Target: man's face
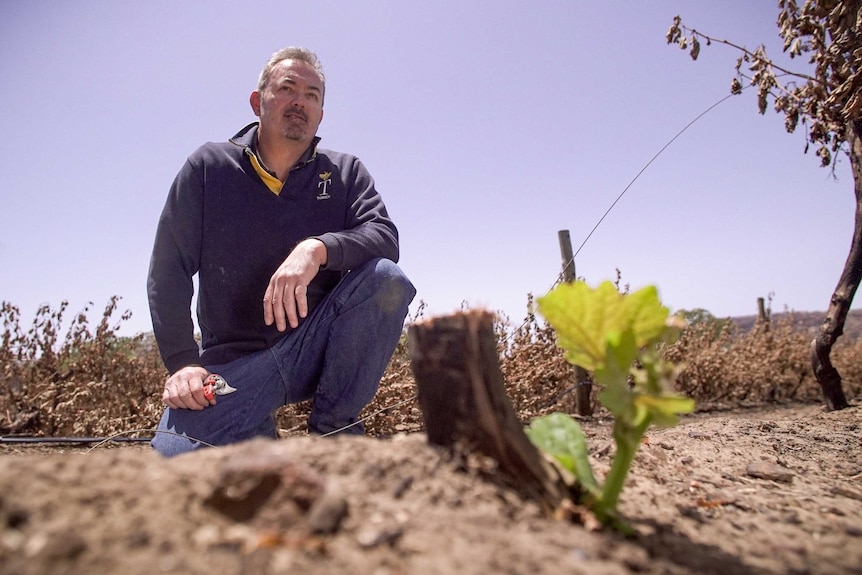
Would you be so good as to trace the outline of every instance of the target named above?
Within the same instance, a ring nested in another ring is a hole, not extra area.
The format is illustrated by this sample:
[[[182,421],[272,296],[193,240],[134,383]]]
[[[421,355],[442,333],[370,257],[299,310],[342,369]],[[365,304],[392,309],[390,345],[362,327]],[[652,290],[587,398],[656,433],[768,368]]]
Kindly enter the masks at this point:
[[[320,78],[311,66],[304,61],[288,59],[280,62],[273,68],[267,84],[262,92],[257,93],[257,98],[252,97],[252,106],[256,115],[260,118],[261,130],[277,134],[288,140],[300,142],[310,142],[315,135],[323,116],[323,85]]]

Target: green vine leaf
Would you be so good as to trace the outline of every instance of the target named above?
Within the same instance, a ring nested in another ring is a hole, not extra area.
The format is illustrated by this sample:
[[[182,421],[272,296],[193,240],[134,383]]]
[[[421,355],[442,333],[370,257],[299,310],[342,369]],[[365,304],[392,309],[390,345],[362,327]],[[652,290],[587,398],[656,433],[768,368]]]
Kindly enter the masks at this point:
[[[651,417],[651,421],[660,426],[669,427],[678,424],[678,414],[693,412],[695,408],[695,403],[693,399],[684,396],[667,394],[662,396],[657,396],[642,394],[635,399],[635,405],[638,412]]]
[[[670,425],[677,423],[678,414],[694,411],[694,400],[672,392],[678,368],[664,360],[658,352],[659,344],[672,342],[680,331],[680,318],[669,318],[669,310],[661,304],[656,287],[649,286],[630,294],[620,294],[609,280],[592,289],[580,282],[559,286],[537,301],[539,310],[555,330],[558,344],[562,347],[568,361],[593,371],[594,380],[602,389],[597,398],[614,416],[614,439],[617,448],[611,467],[601,487],[595,479],[589,463],[584,435],[577,423],[567,415],[557,413],[534,421],[527,431],[531,441],[554,458],[574,475],[592,496],[588,504],[602,521],[624,529],[624,525],[616,514],[616,507],[629,469],[645,432],[651,424]]]
[[[565,350],[567,360],[588,370],[598,370],[604,367],[607,360],[608,346],[614,338],[618,338],[624,333],[629,332],[633,335],[636,347],[642,347],[661,338],[666,328],[668,309],[661,305],[656,288],[650,285],[624,297],[609,280],[593,289],[581,282],[559,285],[547,295],[537,299],[539,311],[556,330],[559,345]]]
[[[588,370],[595,370],[604,367],[606,355],[606,336],[624,331],[627,323],[625,306],[620,305],[622,297],[611,282],[605,282],[593,291],[581,281],[557,286],[553,291],[537,300],[539,310],[556,331],[559,345],[565,350],[567,360]]]
[[[595,497],[599,496],[600,491],[589,462],[585,435],[577,422],[567,414],[559,413],[554,413],[547,416],[535,419],[525,431],[528,437],[534,445],[553,457],[560,465],[576,477],[580,485]]]

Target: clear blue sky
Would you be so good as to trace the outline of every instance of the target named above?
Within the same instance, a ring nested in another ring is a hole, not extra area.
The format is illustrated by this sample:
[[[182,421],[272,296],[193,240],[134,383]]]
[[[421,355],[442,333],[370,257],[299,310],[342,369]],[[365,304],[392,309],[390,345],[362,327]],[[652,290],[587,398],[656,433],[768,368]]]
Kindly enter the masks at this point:
[[[261,68],[273,50],[299,44],[317,50],[327,73],[326,115],[319,132],[325,147],[357,154],[369,168],[402,234],[402,263],[432,314],[454,312],[463,302],[502,311],[518,322],[526,313],[527,294],[543,295],[561,270],[557,230],[569,229],[575,249],[640,170],[685,125],[728,93],[737,53],[721,45],[704,46],[698,63],[663,39],[675,13],[702,31],[780,55],[775,1],[523,1],[369,2],[7,0],[0,4],[0,116],[5,135],[0,146],[0,299],[18,305],[27,324],[41,303],[71,302],[68,319],[92,300],[96,317],[113,294],[134,314],[123,333],[150,331],[145,284],[155,226],[171,181],[188,155],[205,140],[225,140],[254,118],[247,100]],[[852,232],[854,200],[848,162],[840,163],[835,181],[812,154],[803,155],[803,133],[786,134],[777,114],[758,115],[752,92],[720,104],[677,139],[634,183],[576,257],[576,272],[591,284],[614,278],[617,267],[633,289],[653,283],[671,309],[704,308],[721,317],[755,313],[757,298],[774,292],[773,310],[825,311],[846,259]]]

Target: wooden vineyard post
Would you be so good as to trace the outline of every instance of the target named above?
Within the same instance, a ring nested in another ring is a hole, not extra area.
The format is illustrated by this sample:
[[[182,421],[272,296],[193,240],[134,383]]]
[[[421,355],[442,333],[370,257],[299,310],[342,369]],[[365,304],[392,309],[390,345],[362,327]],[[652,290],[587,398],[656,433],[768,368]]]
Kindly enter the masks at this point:
[[[527,497],[541,504],[547,513],[553,513],[569,496],[568,488],[553,467],[528,439],[506,394],[493,331],[493,314],[483,311],[468,311],[411,324],[407,332],[412,367],[418,390],[418,396],[429,443],[451,448],[459,446],[493,458],[498,464],[497,470],[507,483]]]
[[[758,312],[757,316],[756,325],[764,331],[769,331],[771,322],[770,315],[767,311],[765,305],[765,299],[762,297],[757,297],[757,304]]]
[[[591,392],[592,386],[587,377],[586,370],[580,366],[575,365],[574,368],[574,377],[576,388],[576,406],[577,414],[583,416],[591,416],[593,411],[591,400]],[[566,283],[571,283],[576,281],[574,257],[571,242],[569,230],[559,230],[558,235],[562,259],[563,273],[563,278]]]

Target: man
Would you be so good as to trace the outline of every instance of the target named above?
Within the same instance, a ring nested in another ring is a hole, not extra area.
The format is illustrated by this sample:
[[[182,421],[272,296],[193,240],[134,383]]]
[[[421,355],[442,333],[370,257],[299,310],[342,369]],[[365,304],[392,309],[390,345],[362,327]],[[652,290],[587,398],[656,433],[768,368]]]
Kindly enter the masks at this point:
[[[257,436],[277,437],[273,411],[285,404],[313,399],[308,424],[310,433],[364,433],[357,414],[372,399],[397,342],[415,289],[396,265],[399,253],[397,232],[366,168],[353,156],[317,148],[316,132],[323,115],[325,76],[315,54],[301,47],[276,51],[263,70],[249,103],[260,121],[247,126],[227,142],[205,144],[190,156],[174,181],[159,222],[149,270],[148,293],[154,332],[169,375],[162,396],[167,406],[152,444],[157,451],[169,457],[207,444],[224,445]],[[202,340],[196,343],[190,309],[195,273],[198,277],[197,311]],[[223,377],[212,385],[211,373]]]

